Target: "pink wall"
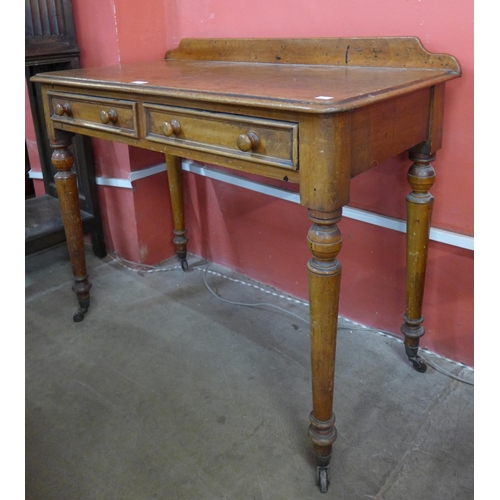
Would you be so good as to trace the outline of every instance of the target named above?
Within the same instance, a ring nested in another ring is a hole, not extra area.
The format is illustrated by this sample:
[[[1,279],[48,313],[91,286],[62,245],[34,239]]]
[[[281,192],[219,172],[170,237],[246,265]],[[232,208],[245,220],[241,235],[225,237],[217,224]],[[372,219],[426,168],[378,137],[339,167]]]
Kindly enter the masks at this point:
[[[132,0],[72,0],[78,44],[81,50],[80,61],[82,67],[106,66],[144,60],[157,60],[163,58],[166,50],[167,18],[166,11],[167,0],[150,0],[143,2]],[[99,188],[99,196],[102,207],[107,249],[130,260],[151,264],[157,263],[172,255],[170,232],[174,229],[171,220],[164,215],[169,213],[168,186],[165,173],[164,184],[166,193],[161,194],[158,179],[142,179],[135,182],[133,190],[105,187]],[[110,178],[127,179],[131,172],[165,161],[163,155],[126,146],[122,144],[92,139],[97,175]],[[156,220],[157,227],[162,227],[163,233],[153,229],[151,220]]]
[[[473,235],[473,91],[474,75],[473,0],[386,0],[378,2],[363,0],[255,0],[249,4],[232,0],[149,0],[145,2],[130,0],[73,0],[78,42],[82,51],[81,62],[83,66],[107,65],[132,61],[160,59],[184,37],[272,37],[399,36],[418,36],[428,51],[450,53],[459,58],[464,76],[447,84],[443,147],[434,164],[438,178],[432,190],[435,199],[433,226],[468,235]],[[305,241],[309,225],[304,207],[185,173],[187,197],[186,206],[189,250],[299,297],[307,298],[306,263],[309,257]],[[345,240],[339,258],[343,264],[341,315],[369,326],[398,333],[404,306],[404,234],[346,219],[339,223]],[[430,246],[428,276],[424,308],[426,334],[422,340],[423,346],[452,359],[473,365],[473,252],[434,242]],[[168,195],[163,182],[144,181],[131,192],[114,188],[101,188],[100,195],[104,206],[108,248],[145,262],[156,262],[171,255]],[[352,180],[351,206],[404,219],[408,159],[401,155]],[[152,155],[121,145],[94,141],[94,152],[99,174],[108,177],[126,177],[130,172],[162,161],[161,155]],[[158,217],[158,224],[152,224],[148,214]]]

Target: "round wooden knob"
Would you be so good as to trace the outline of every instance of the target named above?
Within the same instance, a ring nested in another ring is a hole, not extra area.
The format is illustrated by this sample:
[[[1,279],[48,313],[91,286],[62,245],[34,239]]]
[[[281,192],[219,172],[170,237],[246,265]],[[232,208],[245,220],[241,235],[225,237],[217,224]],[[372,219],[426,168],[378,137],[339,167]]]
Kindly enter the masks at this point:
[[[58,102],[55,107],[55,113],[59,116],[67,115],[71,115],[71,107],[69,103],[59,104]]]
[[[112,123],[116,123],[118,119],[118,115],[114,109],[110,109],[109,111],[105,111],[105,110],[101,111],[100,116],[101,121],[103,124]]]
[[[250,131],[245,134],[240,134],[237,139],[237,145],[240,150],[244,152],[247,152],[251,150],[257,150],[260,144],[260,139],[256,133],[252,131]]]
[[[172,122],[164,122],[163,125],[163,131],[165,135],[169,137],[173,134],[175,135],[179,135],[181,131],[181,126],[179,122],[174,119],[170,121]]]

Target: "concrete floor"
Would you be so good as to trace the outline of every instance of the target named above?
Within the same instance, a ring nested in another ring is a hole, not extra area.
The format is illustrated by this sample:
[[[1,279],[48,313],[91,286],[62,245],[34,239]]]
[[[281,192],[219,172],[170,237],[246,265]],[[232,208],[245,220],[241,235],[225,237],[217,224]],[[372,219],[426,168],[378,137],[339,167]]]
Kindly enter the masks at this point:
[[[341,320],[339,333],[334,407],[338,432],[331,465],[332,482],[327,494],[321,494],[315,484],[315,467],[307,431],[311,402],[308,324],[276,308],[235,306],[217,299],[206,289],[204,278],[218,295],[231,301],[274,304],[307,320],[307,305],[273,294],[269,287],[242,285],[253,282],[213,263],[205,274],[206,262],[189,255],[190,271],[137,273],[108,257],[100,260],[87,250],[88,270],[93,285],[91,307],[82,323],[71,321],[78,302],[71,290],[71,271],[65,245],[26,257],[26,500],[144,500],[155,499],[300,500],[330,498],[338,500],[464,500],[473,498],[473,386],[443,374],[430,367],[424,375],[413,370],[405,358],[401,342]],[[473,382],[473,370],[425,352],[428,361],[463,379]],[[166,267],[178,266],[175,259],[166,263]]]

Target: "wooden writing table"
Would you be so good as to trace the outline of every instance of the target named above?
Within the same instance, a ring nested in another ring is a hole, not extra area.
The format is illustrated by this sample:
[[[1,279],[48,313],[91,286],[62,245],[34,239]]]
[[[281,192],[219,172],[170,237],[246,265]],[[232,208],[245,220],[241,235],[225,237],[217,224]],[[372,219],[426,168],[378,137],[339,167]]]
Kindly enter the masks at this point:
[[[38,74],[32,81],[40,83],[56,175],[57,186],[73,268],[74,286],[80,306],[73,319],[80,322],[89,306],[91,285],[86,271],[77,187],[70,144],[71,134],[78,133],[165,153],[174,221],[174,243],[184,270],[187,266],[181,178],[181,157],[299,184],[301,204],[306,207],[312,225],[306,239],[313,257],[308,262],[313,402],[309,432],[314,447],[320,491],[327,492],[329,481],[328,467],[336,432],[332,410],[336,339],[341,266],[336,257],[342,247],[339,226],[343,206],[349,202],[350,179],[388,158],[408,150],[412,164],[407,175],[412,190],[407,198],[407,305],[401,330],[404,335],[406,353],[418,372],[427,368],[417,353],[420,338],[424,333],[422,307],[429,229],[433,199],[429,192],[435,177],[431,162],[441,147],[445,82],[460,75],[460,66],[453,56],[427,53],[417,38],[251,39],[187,39],[175,50],[168,52],[164,61]]]

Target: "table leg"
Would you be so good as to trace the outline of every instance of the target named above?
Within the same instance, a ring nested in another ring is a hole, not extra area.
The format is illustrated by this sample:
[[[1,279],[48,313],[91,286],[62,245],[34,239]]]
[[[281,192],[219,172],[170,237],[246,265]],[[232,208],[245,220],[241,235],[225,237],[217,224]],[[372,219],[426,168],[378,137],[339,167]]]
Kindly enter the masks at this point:
[[[181,158],[171,155],[165,154],[172,210],[174,222],[174,234],[173,243],[175,244],[178,257],[181,263],[182,269],[188,271],[187,254],[187,243],[188,239],[185,235],[186,231],[185,228],[184,209],[182,179],[182,169]]]
[[[331,213],[327,213],[309,210],[309,218],[313,224],[308,234],[308,242],[312,257],[308,263],[310,316],[313,410],[310,416],[311,424],[309,428],[309,435],[313,443],[317,467],[318,481],[321,492],[327,492],[329,481],[328,472],[332,449],[332,445],[336,438],[335,417],[332,410],[333,400],[335,359],[341,270],[341,266],[336,257],[341,248],[342,240],[337,224],[341,218],[341,210]]]
[[[53,147],[52,163],[56,170],[55,182],[59,200],[66,238],[72,265],[74,283],[72,289],[76,294],[80,307],[73,316],[73,321],[78,322],[84,320],[84,315],[88,310],[90,302],[90,290],[92,285],[88,280],[85,257],[83,234],[76,174],[72,169],[74,162],[74,158],[69,148],[71,144],[71,136],[65,136],[51,142],[49,146]]]
[[[406,287],[406,310],[401,330],[405,337],[405,351],[414,368],[420,372],[425,372],[427,367],[425,363],[418,355],[419,340],[424,334],[422,308],[429,240],[429,235],[433,202],[433,198],[429,191],[435,181],[435,172],[430,162],[435,159],[435,155],[410,151],[410,158],[413,162],[408,172],[408,181],[413,191],[407,196],[407,253],[406,264],[407,268]]]

